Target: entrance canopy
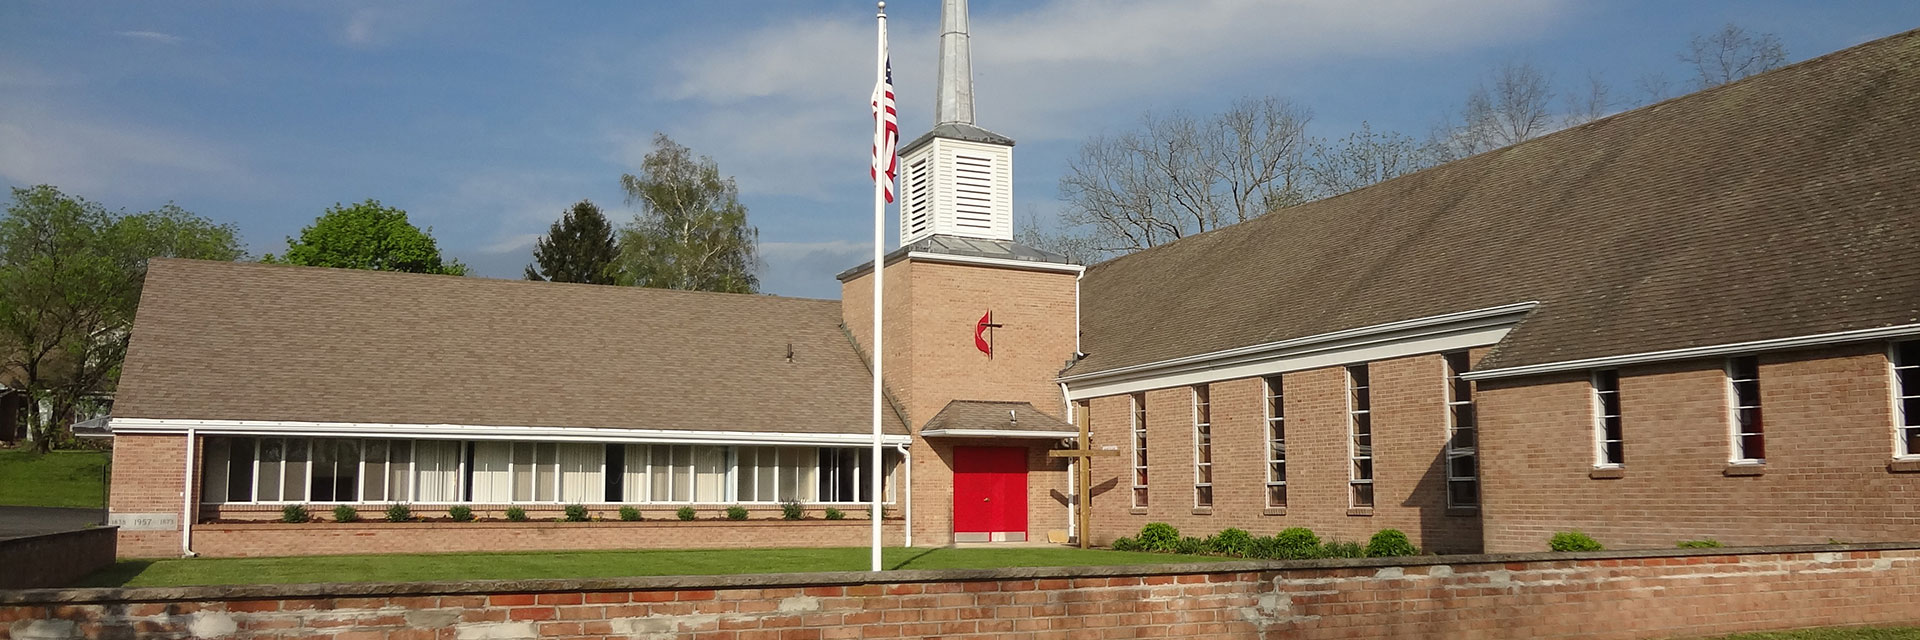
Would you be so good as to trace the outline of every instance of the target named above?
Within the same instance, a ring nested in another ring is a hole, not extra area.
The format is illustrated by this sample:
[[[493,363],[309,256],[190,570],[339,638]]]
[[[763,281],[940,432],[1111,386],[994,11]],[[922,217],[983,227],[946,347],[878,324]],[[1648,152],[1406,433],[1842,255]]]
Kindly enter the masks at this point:
[[[1058,418],[1040,411],[1027,402],[978,401],[957,400],[949,403],[927,423],[920,434],[925,437],[1001,437],[1055,439],[1076,437],[1079,433],[1072,425]]]

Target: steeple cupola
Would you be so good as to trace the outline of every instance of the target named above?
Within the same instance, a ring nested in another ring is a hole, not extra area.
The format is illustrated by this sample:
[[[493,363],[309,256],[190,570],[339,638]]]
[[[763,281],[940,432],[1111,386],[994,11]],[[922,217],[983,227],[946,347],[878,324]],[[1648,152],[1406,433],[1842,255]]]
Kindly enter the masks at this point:
[[[1012,139],[975,126],[968,18],[966,0],[943,0],[937,96],[933,129],[902,148],[900,178],[900,245],[904,246],[936,234],[1009,241],[1013,238],[1012,205]]]

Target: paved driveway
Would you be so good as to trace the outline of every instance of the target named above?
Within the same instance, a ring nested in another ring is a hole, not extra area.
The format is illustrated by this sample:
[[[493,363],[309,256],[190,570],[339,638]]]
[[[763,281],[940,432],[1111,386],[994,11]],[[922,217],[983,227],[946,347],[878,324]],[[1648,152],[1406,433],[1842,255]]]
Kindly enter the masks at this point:
[[[8,506],[0,506],[0,539],[28,536],[78,529],[90,524],[102,524],[104,517],[103,509]]]

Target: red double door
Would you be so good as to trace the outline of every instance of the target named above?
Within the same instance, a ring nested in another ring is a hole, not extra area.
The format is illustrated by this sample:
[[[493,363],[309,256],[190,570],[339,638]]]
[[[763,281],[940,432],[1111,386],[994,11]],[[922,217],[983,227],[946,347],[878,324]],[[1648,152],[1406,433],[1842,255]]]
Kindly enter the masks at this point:
[[[1027,449],[1023,447],[955,447],[954,452],[954,524],[957,541],[995,541],[1025,540],[1027,528]]]

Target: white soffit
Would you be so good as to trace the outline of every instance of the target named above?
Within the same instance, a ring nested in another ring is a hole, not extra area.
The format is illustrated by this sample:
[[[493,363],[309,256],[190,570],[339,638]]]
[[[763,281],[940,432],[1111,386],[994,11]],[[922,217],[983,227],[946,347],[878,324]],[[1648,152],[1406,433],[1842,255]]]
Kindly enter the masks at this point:
[[[613,428],[485,426],[442,424],[358,423],[324,422],[113,418],[110,426],[114,433],[159,434],[185,433],[190,428],[203,435],[315,436],[342,436],[386,438],[484,440],[525,440],[621,443],[818,445],[870,445],[873,440],[870,433],[820,434],[765,432],[689,431]],[[884,444],[908,444],[912,438],[902,435],[886,435],[881,438]]]
[[[1527,365],[1469,372],[1460,377],[1470,380],[1481,380],[1577,370],[1604,369],[1636,364],[1707,357],[1737,355],[1763,351],[1775,351],[1881,339],[1920,336],[1920,323],[1886,327],[1697,347]]]

